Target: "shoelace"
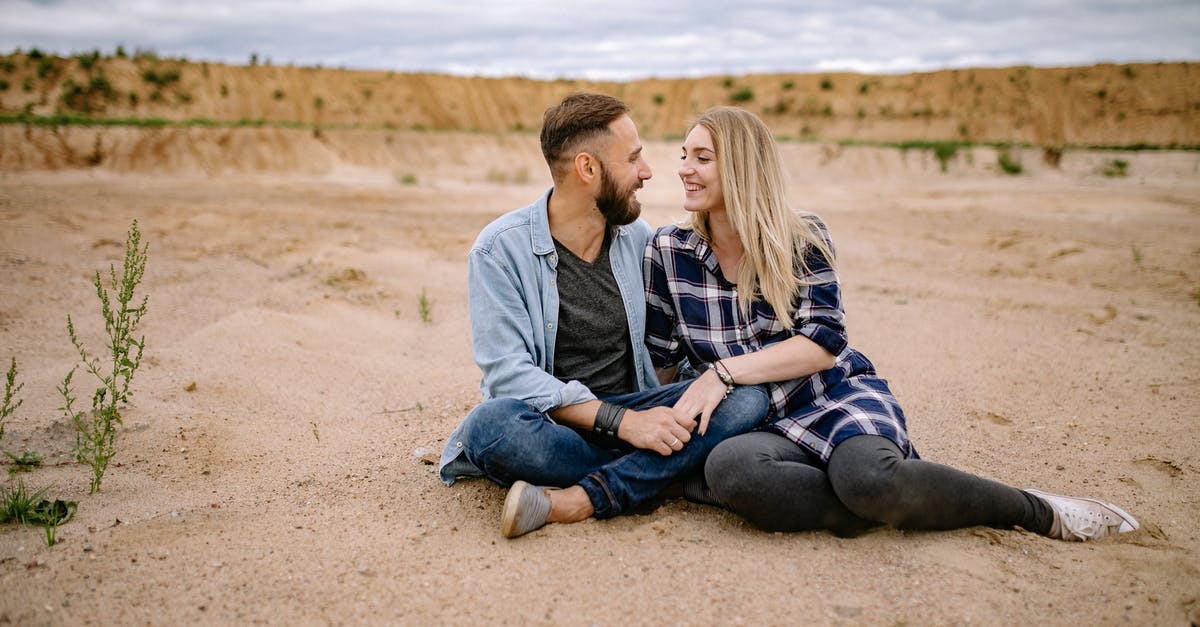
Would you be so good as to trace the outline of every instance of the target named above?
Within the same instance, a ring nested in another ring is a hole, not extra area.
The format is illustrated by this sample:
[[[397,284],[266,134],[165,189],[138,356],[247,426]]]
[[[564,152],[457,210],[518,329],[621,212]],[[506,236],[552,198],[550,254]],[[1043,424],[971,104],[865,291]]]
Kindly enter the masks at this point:
[[[1063,507],[1060,513],[1062,518],[1070,523],[1064,525],[1064,532],[1075,533],[1081,533],[1085,535],[1092,536],[1117,524],[1111,515],[1099,513],[1084,509],[1079,509],[1072,507]]]

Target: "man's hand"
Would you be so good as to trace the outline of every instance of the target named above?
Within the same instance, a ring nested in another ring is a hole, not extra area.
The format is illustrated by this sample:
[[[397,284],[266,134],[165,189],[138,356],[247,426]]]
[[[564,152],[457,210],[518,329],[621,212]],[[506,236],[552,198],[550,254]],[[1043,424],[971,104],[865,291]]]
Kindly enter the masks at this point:
[[[670,407],[658,407],[639,411],[627,410],[618,429],[619,438],[639,448],[655,451],[665,456],[682,449],[685,443],[691,439],[690,433],[696,426],[696,420]]]

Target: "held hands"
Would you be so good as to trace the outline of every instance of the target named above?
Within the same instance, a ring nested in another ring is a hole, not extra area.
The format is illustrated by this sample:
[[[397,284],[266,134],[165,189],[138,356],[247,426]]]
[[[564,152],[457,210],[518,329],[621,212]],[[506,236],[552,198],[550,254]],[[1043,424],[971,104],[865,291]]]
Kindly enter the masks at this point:
[[[703,373],[692,383],[673,407],[677,411],[693,420],[699,414],[699,435],[705,435],[712,413],[728,393],[729,388],[721,381],[714,368],[710,368]]]
[[[656,407],[640,411],[627,410],[620,424],[618,431],[619,438],[639,448],[652,450],[666,456],[681,449],[691,438],[690,432],[697,426],[693,415],[688,415],[672,407]]]

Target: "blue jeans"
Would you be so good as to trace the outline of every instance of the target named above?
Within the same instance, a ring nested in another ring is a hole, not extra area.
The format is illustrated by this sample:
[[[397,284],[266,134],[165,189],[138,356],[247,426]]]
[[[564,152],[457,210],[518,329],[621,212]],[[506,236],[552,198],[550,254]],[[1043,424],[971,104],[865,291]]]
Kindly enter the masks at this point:
[[[568,487],[578,483],[588,493],[598,519],[615,516],[651,498],[676,479],[701,470],[710,451],[723,440],[750,431],[762,422],[768,409],[768,395],[759,386],[738,386],[713,412],[706,435],[694,434],[682,449],[668,456],[649,450],[632,448],[626,443],[596,436],[556,423],[524,402],[512,399],[493,399],[480,404],[466,417],[462,426],[462,450],[468,461],[497,483],[508,486],[519,479],[540,486]],[[636,410],[673,405],[692,382],[684,381],[641,392],[617,395],[600,395],[601,400]]]

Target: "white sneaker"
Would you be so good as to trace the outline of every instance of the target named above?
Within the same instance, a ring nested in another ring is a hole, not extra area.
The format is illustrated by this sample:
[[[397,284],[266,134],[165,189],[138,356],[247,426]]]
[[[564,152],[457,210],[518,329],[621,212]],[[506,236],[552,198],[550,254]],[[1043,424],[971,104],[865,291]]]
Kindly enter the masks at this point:
[[[1116,505],[1095,499],[1054,494],[1035,489],[1027,489],[1026,492],[1041,498],[1049,504],[1055,515],[1055,530],[1049,536],[1060,539],[1071,541],[1091,540],[1136,530],[1139,526],[1138,521]]]

